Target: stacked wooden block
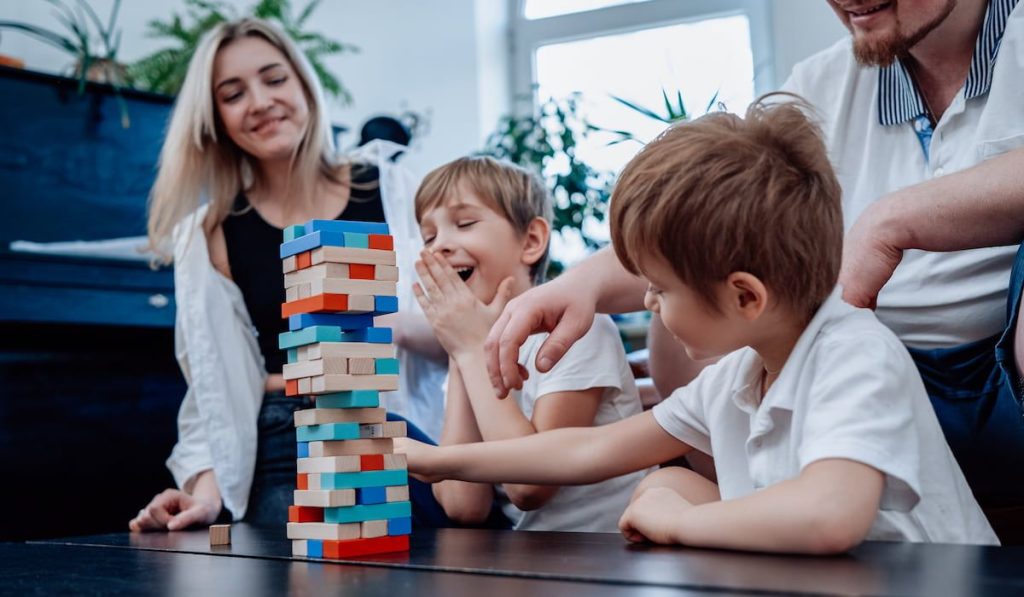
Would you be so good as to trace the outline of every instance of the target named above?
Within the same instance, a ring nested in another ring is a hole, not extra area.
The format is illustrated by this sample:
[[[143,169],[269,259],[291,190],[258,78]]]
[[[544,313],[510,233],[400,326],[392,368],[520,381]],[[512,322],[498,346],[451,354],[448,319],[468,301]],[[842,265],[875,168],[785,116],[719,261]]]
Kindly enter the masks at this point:
[[[316,220],[286,229],[281,247],[287,302],[282,305],[282,317],[289,319],[289,331],[280,335],[279,346],[289,354],[283,371],[288,395],[309,395],[316,407],[295,412],[298,453],[298,477],[293,506],[289,507],[288,538],[293,540],[293,554],[306,557],[337,558],[408,550],[411,527],[411,511],[405,455],[393,452],[393,438],[406,436],[406,423],[386,420],[386,410],[380,407],[379,392],[398,389],[398,362],[390,328],[374,327],[373,316],[397,311],[396,284],[398,277],[393,240],[385,223]]]

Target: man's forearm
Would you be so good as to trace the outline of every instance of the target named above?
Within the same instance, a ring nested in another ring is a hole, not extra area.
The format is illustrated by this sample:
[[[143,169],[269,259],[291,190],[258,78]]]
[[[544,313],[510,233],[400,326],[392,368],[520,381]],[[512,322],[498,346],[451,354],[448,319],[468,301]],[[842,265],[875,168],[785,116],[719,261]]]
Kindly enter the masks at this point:
[[[631,274],[624,269],[611,247],[606,247],[568,270],[558,278],[573,289],[591,288],[596,298],[596,311],[603,313],[623,313],[644,310],[643,300],[646,284],[642,279]]]
[[[1024,237],[1024,149],[1017,149],[966,170],[928,181],[888,195],[868,211],[883,235],[898,249],[919,249],[929,251],[950,251],[1018,244]]]

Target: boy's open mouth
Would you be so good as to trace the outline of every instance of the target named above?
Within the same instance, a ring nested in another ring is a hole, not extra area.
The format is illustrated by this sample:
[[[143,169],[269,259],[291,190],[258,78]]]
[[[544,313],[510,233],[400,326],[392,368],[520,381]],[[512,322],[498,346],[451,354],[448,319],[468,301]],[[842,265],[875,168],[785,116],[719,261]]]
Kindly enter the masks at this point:
[[[465,283],[471,276],[476,269],[472,267],[459,267],[455,268],[456,272]]]

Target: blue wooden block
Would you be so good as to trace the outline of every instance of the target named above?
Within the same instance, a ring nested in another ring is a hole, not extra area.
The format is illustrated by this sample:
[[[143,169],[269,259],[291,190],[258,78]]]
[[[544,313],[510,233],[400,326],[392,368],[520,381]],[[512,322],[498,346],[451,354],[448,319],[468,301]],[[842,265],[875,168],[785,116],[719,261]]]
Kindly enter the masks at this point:
[[[286,349],[321,342],[337,342],[341,341],[344,334],[350,332],[344,332],[339,328],[335,326],[314,326],[295,331],[285,332],[279,334],[279,349]]]
[[[391,328],[381,328],[372,327],[359,330],[345,331],[340,333],[340,339],[335,341],[348,342],[359,342],[388,344],[392,342],[392,332]]]
[[[377,390],[353,390],[320,395],[316,396],[316,408],[375,408],[380,406],[379,393]]]
[[[405,517],[401,518],[387,519],[388,536],[406,535],[411,534],[412,528],[412,522],[411,517]]]
[[[292,226],[289,226],[284,229],[283,235],[283,239],[285,242],[294,240],[306,234],[305,228],[301,225],[296,225]]]
[[[354,330],[373,327],[373,314],[339,314],[327,313],[325,314],[297,314],[289,317],[289,330],[295,331],[314,326],[330,326],[337,327],[343,330]]]
[[[396,296],[375,296],[375,313],[379,315],[382,314],[394,313],[398,311],[398,300]]]
[[[386,487],[380,486],[382,487],[368,487],[356,489],[356,504],[364,505],[386,503]]]
[[[340,233],[318,232],[313,232],[281,244],[279,253],[281,259],[320,247],[325,245],[332,246],[344,246],[344,238]]]
[[[316,558],[323,558],[323,542],[320,540],[307,540],[307,557]]]
[[[308,443],[304,442],[298,442],[297,445],[297,458],[305,458],[309,457],[309,447]]]
[[[287,363],[294,363],[298,362],[298,353],[297,348],[287,349]]]
[[[360,248],[369,249],[369,240],[368,235],[364,233],[348,232],[343,232],[343,238],[344,246],[354,248]]]
[[[380,375],[399,375],[399,360],[396,358],[379,358],[375,360],[375,374]]]
[[[390,234],[387,223],[357,221],[335,220],[311,220],[304,225],[307,232],[320,231],[343,232],[352,232],[366,234]]]
[[[317,425],[301,426],[296,428],[297,442],[360,439],[359,422],[344,422],[342,423],[330,423]]]
[[[322,473],[320,479],[321,489],[329,490],[334,489],[351,489],[369,487],[404,485],[408,483],[407,469],[396,469],[395,470],[369,471],[338,473]]]
[[[371,520],[383,520],[397,518],[411,517],[411,503],[407,501],[381,504],[348,506],[344,507],[330,507],[324,509],[324,523],[341,523],[360,522]]]

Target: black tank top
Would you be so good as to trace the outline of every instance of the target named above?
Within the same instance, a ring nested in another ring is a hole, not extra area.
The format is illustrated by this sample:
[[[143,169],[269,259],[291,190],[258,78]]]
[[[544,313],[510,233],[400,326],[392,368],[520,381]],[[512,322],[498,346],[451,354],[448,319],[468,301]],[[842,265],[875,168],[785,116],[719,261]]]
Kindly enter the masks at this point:
[[[278,348],[278,334],[287,330],[287,321],[281,318],[281,304],[286,300],[279,248],[283,240],[283,231],[265,221],[255,209],[251,209],[245,193],[239,193],[234,206],[234,213],[226,218],[223,224],[228,260],[233,280],[242,293],[246,307],[258,335],[257,339],[268,373],[281,373],[286,359],[285,352]],[[334,219],[385,222],[379,184],[365,190],[356,187],[378,182],[379,173],[376,167],[356,168],[352,169],[353,185],[347,207]]]

